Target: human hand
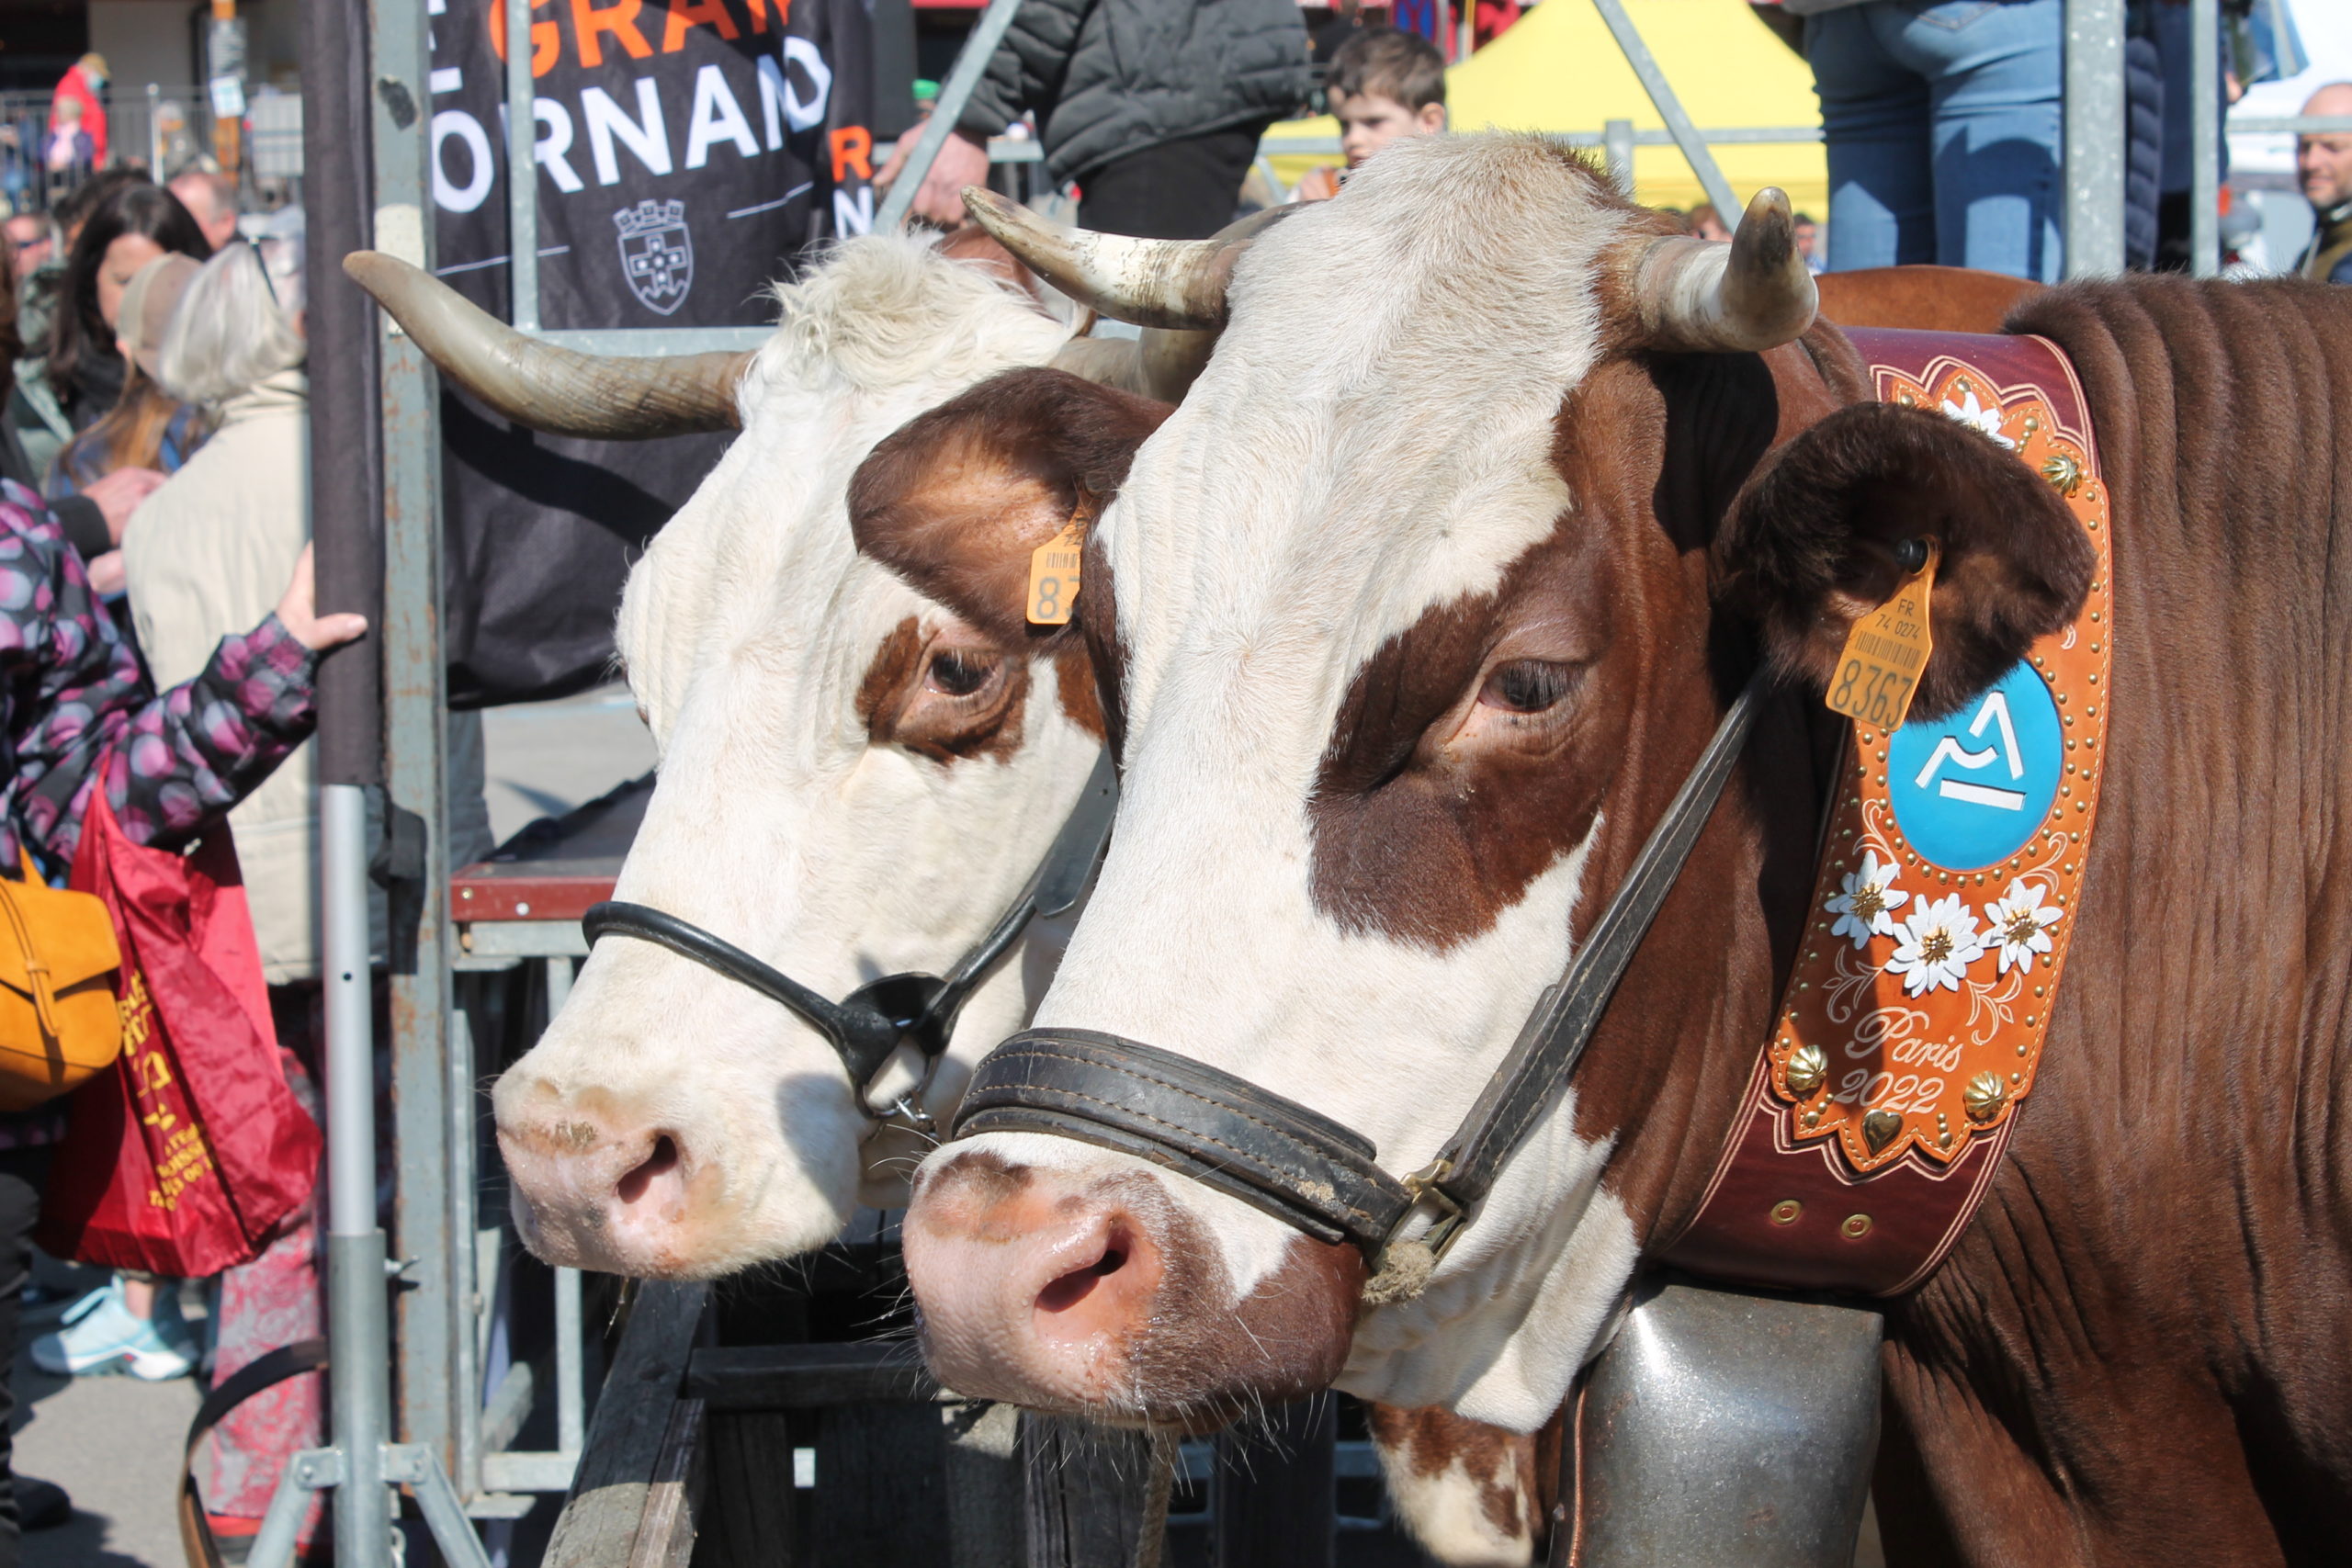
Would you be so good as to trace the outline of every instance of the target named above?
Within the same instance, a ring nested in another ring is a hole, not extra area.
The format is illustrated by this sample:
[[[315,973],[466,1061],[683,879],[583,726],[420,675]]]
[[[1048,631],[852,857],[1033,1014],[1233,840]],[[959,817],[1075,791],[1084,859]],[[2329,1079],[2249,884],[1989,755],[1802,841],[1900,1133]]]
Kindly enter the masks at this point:
[[[93,590],[102,597],[120,593],[126,586],[126,570],[122,552],[119,548],[102,554],[86,563],[86,572]]]
[[[98,505],[112,540],[119,545],[131,514],[144,500],[165,482],[167,476],[150,468],[124,468],[109,472],[84,488],[83,493]]]
[[[952,229],[967,217],[960,195],[966,186],[985,184],[990,168],[986,145],[957,130],[948,134],[916,196],[910,210],[913,215]],[[886,193],[897,179],[921,132],[912,129],[900,141],[872,183]]]
[[[366,616],[346,611],[321,615],[315,612],[313,547],[306,545],[298,559],[289,584],[277,608],[277,615],[296,640],[313,652],[322,652],[358,638],[368,630]]]

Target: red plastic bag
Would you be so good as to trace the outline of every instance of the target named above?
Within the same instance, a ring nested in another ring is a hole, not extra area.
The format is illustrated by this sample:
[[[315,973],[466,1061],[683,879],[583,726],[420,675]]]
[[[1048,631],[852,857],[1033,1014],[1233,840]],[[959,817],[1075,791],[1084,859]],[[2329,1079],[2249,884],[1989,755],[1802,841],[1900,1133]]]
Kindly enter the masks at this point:
[[[124,962],[117,987],[126,1026],[120,1060],[69,1097],[69,1129],[53,1160],[36,1236],[53,1255],[176,1278],[206,1277],[254,1258],[308,1202],[317,1176],[322,1137],[284,1079],[263,976],[232,840],[225,827],[211,833],[187,856],[132,843],[117,824],[101,791],[95,791],[71,874],[71,886],[100,896],[112,915]]]

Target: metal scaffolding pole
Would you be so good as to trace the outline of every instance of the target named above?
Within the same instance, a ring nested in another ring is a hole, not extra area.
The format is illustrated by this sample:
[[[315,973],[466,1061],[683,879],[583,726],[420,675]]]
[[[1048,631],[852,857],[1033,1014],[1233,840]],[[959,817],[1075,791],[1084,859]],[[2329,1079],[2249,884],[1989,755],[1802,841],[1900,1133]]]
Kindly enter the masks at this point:
[[[370,639],[334,656],[321,672],[322,945],[324,974],[330,1446],[292,1457],[247,1557],[252,1568],[288,1568],[311,1491],[333,1487],[334,1556],[343,1568],[387,1568],[402,1555],[393,1537],[393,1485],[412,1486],[444,1560],[455,1568],[488,1568],[481,1543],[460,1511],[438,1450],[392,1439],[388,1246],[378,1211],[373,949],[369,913],[369,793],[385,776],[381,719],[414,728],[413,682],[401,676],[425,649],[437,679],[438,648],[431,630],[438,592],[418,595],[412,563],[395,548],[395,581],[382,592],[378,496],[390,538],[433,532],[432,384],[414,345],[385,338],[338,268],[343,250],[369,243],[429,266],[424,149],[425,15],[423,6],[313,0],[302,14],[305,75],[316,85],[304,150],[316,197],[311,275],[311,328],[322,360],[312,432],[321,604],[370,614]],[[390,439],[379,471],[372,444],[379,406]],[[395,800],[409,777],[396,750],[390,774]],[[391,701],[378,704],[379,673]],[[437,789],[438,739],[430,750]]]
[[[2219,276],[2221,268],[2220,224],[2221,104],[2219,0],[2189,0],[2192,172],[2191,186],[2191,272],[2200,277]]]
[[[1592,0],[1596,7],[1687,161],[1726,230],[1736,228],[1744,209],[1715,160],[1620,0]]]
[[[2064,83],[2064,273],[2068,277],[2117,276],[2124,270],[2123,209],[2125,195],[2124,0],[2066,0]]]
[[[875,232],[889,232],[903,222],[920,188],[973,95],[1020,4],[1020,0],[989,0],[989,6],[966,39],[933,110],[875,220]]]
[[[520,332],[536,333],[541,325],[536,165],[536,101],[533,85],[530,0],[497,0],[503,6],[507,56],[505,63],[505,95],[507,105],[511,323]]]

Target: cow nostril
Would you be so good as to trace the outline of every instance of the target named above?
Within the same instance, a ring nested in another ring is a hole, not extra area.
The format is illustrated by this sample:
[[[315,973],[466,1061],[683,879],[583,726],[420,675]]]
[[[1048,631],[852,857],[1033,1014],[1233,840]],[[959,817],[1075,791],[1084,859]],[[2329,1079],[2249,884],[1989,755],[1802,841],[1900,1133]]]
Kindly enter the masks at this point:
[[[680,1158],[677,1144],[671,1135],[657,1135],[652,1151],[645,1160],[621,1177],[616,1185],[616,1197],[625,1207],[640,1201],[655,1179],[677,1167]]]
[[[1065,1312],[1090,1296],[1099,1280],[1115,1273],[1126,1264],[1130,1250],[1124,1236],[1114,1231],[1098,1259],[1083,1268],[1067,1273],[1049,1282],[1039,1293],[1035,1303],[1038,1310],[1052,1313]]]

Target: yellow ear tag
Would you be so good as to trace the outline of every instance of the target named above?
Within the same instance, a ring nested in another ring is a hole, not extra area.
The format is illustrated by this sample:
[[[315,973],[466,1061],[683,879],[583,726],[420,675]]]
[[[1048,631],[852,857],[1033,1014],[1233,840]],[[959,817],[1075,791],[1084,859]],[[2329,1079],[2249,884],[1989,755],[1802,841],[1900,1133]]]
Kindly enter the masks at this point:
[[[1075,516],[1055,536],[1032,552],[1029,569],[1025,619],[1032,625],[1057,626],[1068,624],[1080,583],[1080,563],[1085,536],[1079,518]]]
[[[1928,607],[1941,547],[1930,537],[1925,564],[1901,581],[1892,596],[1877,609],[1860,618],[1850,630],[1826,697],[1827,707],[1858,722],[1891,732],[1902,726],[1933,645]]]

